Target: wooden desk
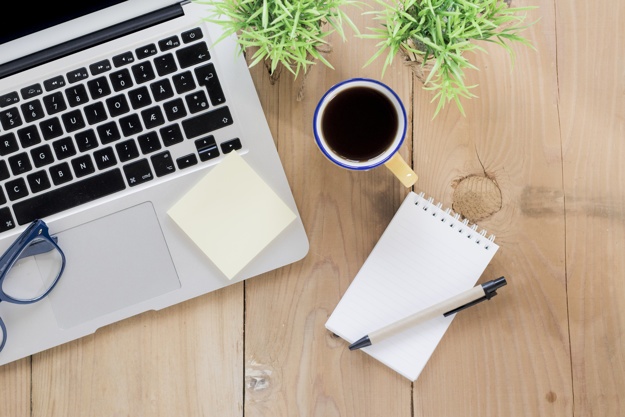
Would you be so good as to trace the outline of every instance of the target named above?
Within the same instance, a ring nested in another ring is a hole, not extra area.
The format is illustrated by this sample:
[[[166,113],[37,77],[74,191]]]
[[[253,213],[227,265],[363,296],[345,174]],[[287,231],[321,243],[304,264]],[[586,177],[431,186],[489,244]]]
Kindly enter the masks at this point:
[[[515,45],[518,56],[513,70],[504,51],[486,44],[489,54],[474,57],[480,70],[467,73],[479,99],[464,101],[466,118],[450,105],[433,121],[431,99],[398,60],[382,80],[393,87],[407,104],[413,129],[401,153],[412,160],[420,179],[415,188],[449,205],[463,204],[456,191],[464,178],[489,179],[501,193],[501,205],[479,223],[495,235],[501,248],[481,280],[505,275],[510,283],[495,300],[457,317],[418,380],[413,384],[361,352],[349,352],[344,342],[325,331],[324,324],[407,192],[384,168],[355,174],[332,166],[316,149],[311,132],[313,109],[322,92],[338,81],[354,76],[380,77],[381,62],[362,68],[373,52],[373,42],[352,38],[345,44],[335,37],[329,58],[336,70],[317,65],[306,78],[303,101],[297,101],[299,82],[285,73],[273,86],[262,67],[253,68],[253,76],[311,242],[310,254],[302,261],[254,279],[159,312],[150,312],[101,330],[91,336],[0,368],[0,416],[264,416],[268,417],[343,416],[478,416],[624,416],[625,410],[625,170],[621,167],[625,152],[625,6],[617,1],[513,0],[518,5],[540,5],[530,16],[541,20],[527,32],[538,51]],[[363,28],[373,23],[352,10],[355,21]]]

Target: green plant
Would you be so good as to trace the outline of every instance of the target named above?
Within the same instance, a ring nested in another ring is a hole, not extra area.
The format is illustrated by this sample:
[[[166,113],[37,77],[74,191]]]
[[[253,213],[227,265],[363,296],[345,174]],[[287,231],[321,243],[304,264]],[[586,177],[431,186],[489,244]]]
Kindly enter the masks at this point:
[[[357,27],[339,7],[357,3],[351,0],[194,0],[198,3],[213,6],[213,12],[206,20],[219,24],[224,28],[224,34],[217,41],[236,33],[238,36],[237,41],[242,51],[248,48],[256,51],[252,54],[250,67],[264,60],[270,60],[270,71],[272,75],[280,63],[297,77],[300,70],[307,71],[309,65],[314,64],[315,58],[332,69],[334,67],[319,53],[319,48],[327,44],[326,37],[335,31],[345,40],[342,23],[346,22],[358,33]]]
[[[475,97],[470,90],[473,86],[466,86],[464,79],[464,69],[477,69],[467,58],[467,52],[485,50],[472,40],[481,40],[492,42],[503,46],[514,59],[514,52],[507,42],[515,41],[534,48],[528,40],[517,34],[528,26],[521,26],[526,16],[521,13],[535,7],[510,7],[502,0],[392,0],[392,4],[381,0],[375,0],[384,7],[372,13],[377,21],[381,21],[381,27],[371,28],[372,33],[361,36],[380,40],[377,51],[367,64],[371,62],[387,51],[383,72],[392,62],[394,57],[399,53],[415,58],[424,66],[430,63],[432,68],[424,80],[424,89],[436,91],[432,101],[439,100],[434,116],[450,101],[454,100],[463,116],[464,112],[460,99]]]

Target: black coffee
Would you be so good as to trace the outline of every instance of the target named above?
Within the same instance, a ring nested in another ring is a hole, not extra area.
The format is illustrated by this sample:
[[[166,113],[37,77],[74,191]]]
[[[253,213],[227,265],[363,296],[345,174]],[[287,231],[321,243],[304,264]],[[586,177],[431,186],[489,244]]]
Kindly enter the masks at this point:
[[[321,131],[329,147],[338,155],[348,160],[362,162],[370,160],[380,155],[390,147],[396,137],[399,124],[398,117],[392,102],[383,94],[371,88],[358,86],[346,89],[337,94],[327,105],[321,120]]]

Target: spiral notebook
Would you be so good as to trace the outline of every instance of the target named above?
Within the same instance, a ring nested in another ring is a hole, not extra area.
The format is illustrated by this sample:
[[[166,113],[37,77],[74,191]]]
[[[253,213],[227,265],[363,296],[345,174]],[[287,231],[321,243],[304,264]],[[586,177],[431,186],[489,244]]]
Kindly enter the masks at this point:
[[[464,220],[423,195],[410,192],[326,323],[326,328],[351,344],[368,333],[469,289],[474,286],[498,249],[493,236]],[[412,381],[416,380],[455,316],[451,315],[426,322],[361,350]],[[360,354],[355,351],[349,354]]]

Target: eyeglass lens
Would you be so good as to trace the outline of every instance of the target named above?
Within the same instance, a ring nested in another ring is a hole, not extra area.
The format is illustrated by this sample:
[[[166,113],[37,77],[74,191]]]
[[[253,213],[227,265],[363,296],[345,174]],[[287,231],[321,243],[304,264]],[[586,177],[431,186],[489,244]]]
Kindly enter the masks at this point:
[[[42,296],[53,286],[62,270],[63,264],[62,256],[57,247],[45,239],[42,238],[38,239],[34,239],[21,253],[17,262],[11,267],[2,283],[2,291],[8,296],[18,301],[30,301],[38,298]]]

